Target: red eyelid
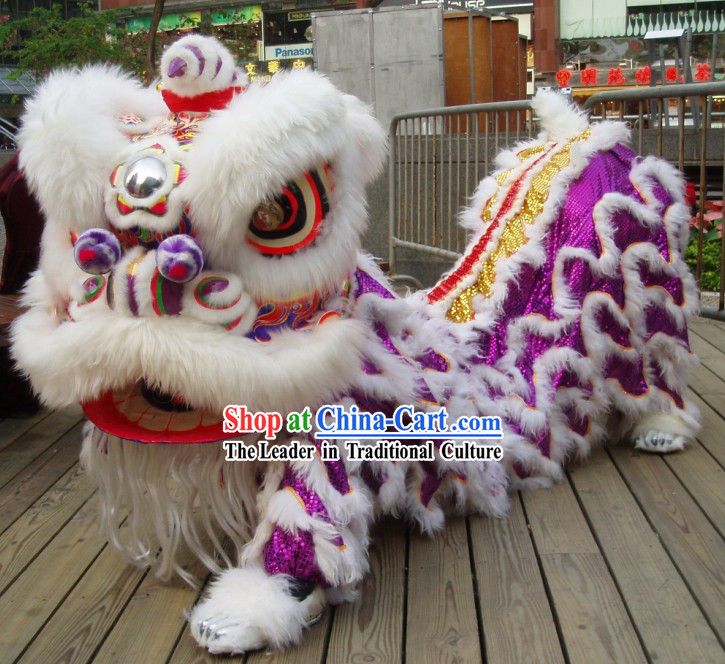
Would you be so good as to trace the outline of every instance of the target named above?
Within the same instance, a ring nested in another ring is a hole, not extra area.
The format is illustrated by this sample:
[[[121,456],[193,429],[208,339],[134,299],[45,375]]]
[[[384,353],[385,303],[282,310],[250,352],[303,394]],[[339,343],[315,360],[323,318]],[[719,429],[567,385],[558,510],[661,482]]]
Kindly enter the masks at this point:
[[[289,189],[285,188],[281,193],[287,198],[290,203],[292,208],[292,212],[287,220],[277,228],[280,230],[284,230],[288,228],[293,224],[296,219],[299,208],[298,202]]]

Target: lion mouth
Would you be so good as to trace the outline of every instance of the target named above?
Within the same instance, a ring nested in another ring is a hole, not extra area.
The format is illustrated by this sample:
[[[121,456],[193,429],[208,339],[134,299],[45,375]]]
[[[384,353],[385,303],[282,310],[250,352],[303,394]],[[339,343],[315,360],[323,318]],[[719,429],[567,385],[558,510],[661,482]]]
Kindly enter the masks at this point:
[[[143,396],[151,406],[159,410],[172,413],[189,412],[194,409],[185,403],[182,396],[178,394],[171,394],[149,386],[145,381],[141,381],[140,386],[140,391]]]
[[[97,399],[82,403],[84,412],[90,421],[107,433],[118,437],[143,443],[205,443],[223,440],[225,435],[222,429],[222,414],[216,414],[189,406],[181,395],[166,393],[148,385],[144,380],[122,389],[108,390]]]

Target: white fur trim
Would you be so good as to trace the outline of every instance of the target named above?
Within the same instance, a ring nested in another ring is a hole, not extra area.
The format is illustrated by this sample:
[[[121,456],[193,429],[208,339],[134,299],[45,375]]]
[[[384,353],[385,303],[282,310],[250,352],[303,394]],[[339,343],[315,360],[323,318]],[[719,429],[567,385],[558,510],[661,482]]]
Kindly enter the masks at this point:
[[[28,180],[31,190],[36,194],[49,224],[61,224],[66,231],[73,227],[81,231],[88,228],[104,226],[103,203],[103,189],[114,165],[114,157],[126,146],[128,139],[118,115],[136,114],[146,119],[164,114],[166,110],[158,92],[150,88],[144,88],[117,68],[97,65],[79,69],[59,70],[50,74],[27,103],[18,139],[20,150],[20,165]]]
[[[163,391],[182,394],[190,405],[220,413],[224,406],[231,403],[245,404],[251,410],[303,409],[306,405],[324,402],[346,388],[360,372],[360,358],[366,335],[357,321],[337,319],[308,330],[281,333],[265,344],[232,335],[220,329],[178,317],[147,319],[121,316],[112,311],[100,312],[93,319],[58,324],[51,312],[42,307],[33,307],[14,322],[12,330],[12,353],[18,365],[29,377],[40,398],[51,407],[60,407],[96,398],[106,390],[126,387],[143,378]]]
[[[135,565],[154,568],[156,576],[167,581],[175,573],[193,585],[196,581],[178,563],[179,550],[189,549],[210,571],[220,572],[220,563],[231,566],[232,560],[222,543],[228,537],[237,559],[257,522],[255,507],[257,465],[253,463],[226,462],[221,444],[186,445],[144,445],[105,434],[89,423],[85,428],[80,462],[98,487],[100,524],[103,535]],[[121,522],[127,510],[129,516],[122,530]]]
[[[549,90],[539,90],[532,101],[532,108],[539,118],[543,133],[542,138],[557,141],[565,141],[586,129],[589,124],[587,115],[567,100],[565,96],[558,92]]]

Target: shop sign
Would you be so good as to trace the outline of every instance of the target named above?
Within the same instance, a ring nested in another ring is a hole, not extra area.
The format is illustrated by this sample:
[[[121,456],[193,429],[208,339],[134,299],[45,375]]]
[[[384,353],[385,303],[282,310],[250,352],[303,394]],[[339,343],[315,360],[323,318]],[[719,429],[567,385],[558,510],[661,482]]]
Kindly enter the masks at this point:
[[[163,15],[160,20],[158,30],[165,31],[195,28],[201,24],[201,11],[179,13]],[[129,17],[126,22],[127,30],[132,33],[149,30],[151,23],[151,16]]]
[[[262,9],[261,5],[249,5],[251,6],[233,7],[211,11],[211,19],[212,25],[227,25],[261,21],[262,17]]]
[[[234,7],[211,11],[211,24],[217,26],[262,21],[262,5],[249,5],[251,6]],[[195,28],[201,24],[202,17],[200,11],[187,12],[170,14],[164,14],[161,18],[159,25],[159,31],[166,31]],[[135,16],[127,19],[126,24],[128,31],[132,33],[150,30],[151,16]]]
[[[511,13],[528,13],[533,11],[533,0],[414,0],[415,4],[424,5],[428,5],[435,4],[443,6],[448,9],[488,10],[503,11]]]
[[[265,60],[281,60],[303,58],[313,58],[313,44],[308,42],[293,44],[284,44],[265,47]]]
[[[293,22],[303,21],[307,21],[311,20],[311,13],[308,11],[290,11],[287,16],[288,21]]]

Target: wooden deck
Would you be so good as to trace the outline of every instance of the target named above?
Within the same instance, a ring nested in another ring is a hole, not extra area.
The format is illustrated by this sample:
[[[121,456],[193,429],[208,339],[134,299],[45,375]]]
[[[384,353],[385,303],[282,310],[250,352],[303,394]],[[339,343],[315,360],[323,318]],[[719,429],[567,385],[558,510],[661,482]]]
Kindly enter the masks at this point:
[[[725,324],[700,319],[692,325],[691,341],[703,364],[691,379],[691,395],[703,411],[704,429],[697,443],[683,453],[664,457],[636,453],[627,446],[597,451],[585,466],[571,469],[565,482],[552,489],[513,496],[511,513],[506,520],[475,518],[452,520],[443,535],[430,540],[393,521],[379,524],[371,554],[372,569],[359,602],[329,610],[298,647],[281,653],[252,653],[246,663],[311,662],[479,662],[498,663],[551,662],[684,663],[725,662],[725,549],[722,536],[725,520]],[[125,564],[116,552],[95,534],[93,491],[78,470],[81,412],[73,410],[0,423],[0,662],[111,662],[183,664],[216,660],[199,651],[188,634],[182,612],[193,604],[198,593],[181,585],[162,585],[149,575]]]

